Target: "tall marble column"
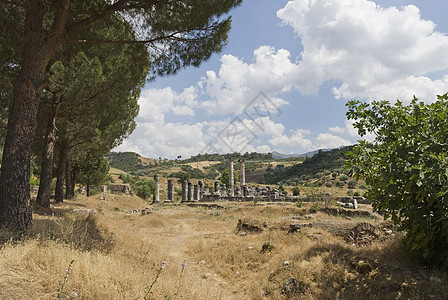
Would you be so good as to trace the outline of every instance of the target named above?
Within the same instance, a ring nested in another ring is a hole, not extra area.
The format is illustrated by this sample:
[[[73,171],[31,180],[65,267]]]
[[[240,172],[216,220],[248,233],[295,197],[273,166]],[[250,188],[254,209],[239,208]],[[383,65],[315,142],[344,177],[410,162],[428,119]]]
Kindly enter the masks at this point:
[[[160,203],[159,198],[159,177],[156,173],[156,175],[153,176],[155,177],[153,177],[156,184],[156,188],[155,192],[153,196],[153,204]]]
[[[229,178],[229,196],[233,196],[234,192],[234,161],[235,160],[231,159],[229,161],[229,174],[228,172]]]
[[[193,200],[193,184],[190,182],[188,182],[187,197],[187,201],[190,202]]]
[[[240,186],[242,187],[246,184],[245,181],[245,161],[241,159],[239,160],[240,164]]]
[[[167,186],[168,184],[167,190],[168,188],[167,195],[167,201],[170,202],[174,201],[174,184],[172,179],[170,179],[169,178]]]
[[[181,202],[186,202],[187,200],[187,180],[183,180],[182,183],[182,197]]]
[[[202,198],[204,194],[204,184],[202,180],[200,180],[198,181],[199,189],[199,201],[202,201]]]
[[[194,185],[193,188],[193,200],[195,201],[199,201],[199,187],[198,185]]]

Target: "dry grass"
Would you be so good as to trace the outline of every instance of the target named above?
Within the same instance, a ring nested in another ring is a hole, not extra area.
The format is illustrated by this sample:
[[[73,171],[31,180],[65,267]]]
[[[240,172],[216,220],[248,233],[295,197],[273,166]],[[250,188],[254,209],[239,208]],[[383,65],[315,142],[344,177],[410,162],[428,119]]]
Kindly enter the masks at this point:
[[[99,197],[81,197],[52,208],[52,214],[35,214],[34,226],[23,235],[17,236],[5,231],[0,231],[0,299],[55,299],[69,263],[73,260],[72,272],[64,289],[63,297],[67,299],[142,299],[160,268],[161,261],[167,259],[167,267],[163,269],[150,294],[150,299],[173,299],[180,285],[179,298],[188,299],[422,299],[448,299],[447,273],[415,265],[399,255],[396,237],[361,248],[348,244],[337,234],[339,229],[354,226],[359,220],[333,217],[322,213],[309,215],[310,202],[299,208],[291,204],[283,206],[261,204],[256,206],[250,203],[217,203],[225,209],[171,205],[153,207],[152,214],[144,215],[130,211],[148,206],[138,197],[107,195],[99,209]],[[235,232],[238,219],[252,220],[265,225],[265,230],[259,234],[251,233],[244,235]],[[297,278],[300,287],[299,292],[293,295],[282,294],[282,285],[291,277]],[[313,222],[315,226],[303,229],[298,233],[289,233],[284,229],[292,222]],[[74,208],[97,209],[97,214],[83,215],[73,213]],[[260,251],[263,244],[268,241],[276,246],[274,250],[264,253]],[[181,282],[181,264],[185,260],[187,265]],[[371,224],[379,222],[369,218]]]

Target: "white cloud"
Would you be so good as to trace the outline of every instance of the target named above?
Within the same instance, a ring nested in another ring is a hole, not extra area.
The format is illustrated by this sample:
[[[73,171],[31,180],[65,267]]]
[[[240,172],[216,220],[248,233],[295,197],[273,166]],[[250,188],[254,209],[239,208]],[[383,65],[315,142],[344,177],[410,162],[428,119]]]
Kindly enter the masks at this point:
[[[137,120],[140,123],[156,123],[163,124],[165,121],[165,113],[172,112],[177,115],[183,115],[194,116],[194,107],[196,104],[195,100],[197,96],[195,89],[191,87],[186,89],[181,93],[176,92],[170,87],[160,89],[149,89],[143,90],[139,99],[140,111]]]
[[[292,86],[292,80],[291,73],[294,73],[298,66],[291,62],[289,51],[282,49],[275,51],[274,47],[266,46],[262,46],[254,51],[255,62],[250,65],[231,55],[224,55],[221,59],[221,66],[217,75],[214,71],[208,71],[198,84],[207,99],[199,105],[210,114],[226,114],[230,113],[241,114],[246,106],[261,92],[264,92],[277,108],[288,103],[284,100],[275,96],[279,93],[290,90]]]
[[[448,73],[448,56],[440,53],[448,53],[448,37],[436,31],[434,23],[421,18],[418,8],[413,5],[385,8],[366,0],[293,0],[276,13],[285,26],[291,26],[299,37],[303,47],[300,57],[292,57],[288,50],[276,49],[272,46],[261,46],[253,52],[254,58],[250,63],[232,55],[222,55],[220,70],[206,72],[196,85],[185,88],[181,93],[169,88],[144,90],[139,101],[140,113],[137,119],[138,127],[130,139],[117,149],[131,149],[148,156],[186,157],[208,149],[226,153],[238,150],[268,152],[272,149],[285,153],[301,153],[320,148],[332,148],[353,143],[358,137],[352,121],[346,121],[343,125],[331,127],[325,132],[314,132],[298,124],[291,129],[285,127],[275,116],[289,103],[281,98],[281,93],[296,90],[304,94],[315,94],[325,81],[339,82],[332,90],[335,99],[348,99],[409,100],[414,95],[427,102],[433,101],[436,94],[444,94],[448,89],[448,75],[432,79],[428,75]],[[247,106],[263,91],[271,108],[263,107],[257,115]],[[185,122],[166,122],[166,114],[173,114]],[[183,117],[198,117],[194,121]],[[218,115],[225,115],[227,119],[221,119]],[[230,116],[239,116],[235,121]]]
[[[290,2],[276,14],[282,19],[284,24],[291,26],[300,37],[304,48],[297,73],[297,86],[303,93],[315,93],[322,83],[328,80],[338,80],[342,82],[341,86],[334,88],[335,98],[360,98],[371,99],[376,98],[392,100],[399,98],[403,100],[409,99],[414,95],[428,101],[434,100],[436,93],[444,93],[448,88],[448,79],[434,81],[422,75],[432,72],[448,69],[448,56],[439,55],[448,51],[448,37],[434,30],[435,26],[433,22],[421,19],[419,9],[412,4],[399,9],[395,7],[383,8],[371,1],[361,0],[317,0],[311,1],[295,0]]]
[[[333,135],[329,133],[321,133],[317,136],[316,140],[317,144],[315,149],[331,149],[349,145],[354,144],[348,140],[341,138],[343,137]]]

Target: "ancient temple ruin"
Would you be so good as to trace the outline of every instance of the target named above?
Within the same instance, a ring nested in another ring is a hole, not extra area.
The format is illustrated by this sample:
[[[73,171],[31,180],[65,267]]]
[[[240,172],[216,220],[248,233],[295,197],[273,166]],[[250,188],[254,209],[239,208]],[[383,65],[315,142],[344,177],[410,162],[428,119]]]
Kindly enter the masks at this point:
[[[221,183],[220,180],[215,180],[212,187],[205,185],[203,180],[199,180],[194,182],[186,180],[182,180],[181,185],[181,203],[194,202],[236,201],[269,201],[286,202],[307,201],[306,196],[300,196],[282,195],[279,190],[271,187],[249,186],[246,184],[245,163],[244,159],[239,159],[239,184],[235,186],[234,177],[234,159],[229,159],[229,179],[227,183]],[[167,198],[163,203],[170,203],[174,202],[174,179],[168,179],[167,184]],[[365,202],[364,197],[352,197],[357,199],[343,201],[346,207],[356,209],[356,204]],[[152,200],[154,204],[160,203],[159,194],[159,176],[154,174],[154,179],[156,183],[156,190]],[[345,202],[350,202],[346,205]]]

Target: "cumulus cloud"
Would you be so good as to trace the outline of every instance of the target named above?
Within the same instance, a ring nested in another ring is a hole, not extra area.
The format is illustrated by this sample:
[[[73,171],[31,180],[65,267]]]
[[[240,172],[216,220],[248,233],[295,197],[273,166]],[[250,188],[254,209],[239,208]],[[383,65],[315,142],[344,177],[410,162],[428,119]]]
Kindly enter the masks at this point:
[[[131,149],[148,156],[163,156],[170,157],[195,155],[200,152],[215,152],[252,151],[267,152],[274,150],[286,153],[301,153],[320,148],[332,148],[352,144],[358,137],[352,121],[347,121],[342,125],[329,127],[327,132],[315,132],[302,124],[297,124],[292,128],[285,128],[278,116],[290,103],[281,97],[288,92],[310,94],[316,94],[325,82],[339,82],[332,90],[335,99],[348,99],[409,100],[414,95],[427,102],[433,101],[436,94],[444,94],[448,89],[448,75],[430,79],[429,74],[443,74],[448,68],[448,56],[439,53],[448,53],[448,36],[436,31],[434,22],[422,19],[418,8],[413,5],[384,8],[372,1],[364,0],[292,0],[276,13],[283,25],[292,27],[298,37],[297,42],[302,44],[303,50],[299,57],[292,57],[288,50],[266,45],[261,46],[253,52],[253,59],[249,62],[232,55],[222,55],[219,70],[210,70],[194,85],[177,92],[170,87],[162,89],[150,89],[143,91],[140,100],[140,114],[136,120],[138,124],[136,131],[119,149]],[[178,116],[183,122],[165,121],[170,114]]]
[[[244,62],[236,57],[231,55],[224,55],[221,59],[221,66],[217,75],[214,71],[208,71],[198,84],[206,98],[206,101],[201,102],[200,107],[210,114],[226,114],[231,113],[240,114],[250,102],[254,100],[260,92],[264,92],[277,107],[287,104],[286,100],[276,97],[277,94],[290,90],[293,82],[291,75],[297,69],[297,65],[291,62],[289,50],[281,49],[277,51],[271,46],[262,46],[254,51],[255,62],[250,64]]]
[[[442,71],[448,69],[448,56],[439,55],[448,51],[448,37],[436,31],[434,22],[421,19],[420,12],[416,6],[410,5],[400,8],[392,7],[384,8],[371,1],[363,0],[348,0],[344,1],[330,0],[293,0],[277,13],[285,25],[291,26],[301,39],[304,48],[297,72],[297,88],[306,93],[315,93],[322,83],[329,80],[338,80],[342,82],[341,86],[332,89],[336,98],[390,99],[409,99],[414,95],[428,101],[434,100],[436,94],[444,93],[448,88],[448,80],[445,78],[433,81],[424,75],[436,71]]]

